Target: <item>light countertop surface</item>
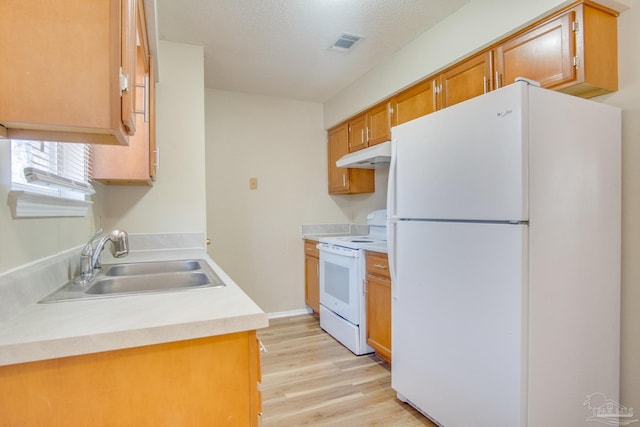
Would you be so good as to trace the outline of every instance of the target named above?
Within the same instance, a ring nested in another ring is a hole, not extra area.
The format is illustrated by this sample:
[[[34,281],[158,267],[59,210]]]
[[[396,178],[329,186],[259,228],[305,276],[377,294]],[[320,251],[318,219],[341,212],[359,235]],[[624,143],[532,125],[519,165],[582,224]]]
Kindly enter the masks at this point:
[[[0,366],[19,363],[185,340],[258,329],[268,326],[267,316],[203,250],[166,250],[135,253],[119,261],[124,262],[134,262],[182,259],[205,259],[227,286],[220,288],[204,288],[161,293],[143,294],[97,299],[39,304],[35,301],[25,306],[18,314],[0,322]]]

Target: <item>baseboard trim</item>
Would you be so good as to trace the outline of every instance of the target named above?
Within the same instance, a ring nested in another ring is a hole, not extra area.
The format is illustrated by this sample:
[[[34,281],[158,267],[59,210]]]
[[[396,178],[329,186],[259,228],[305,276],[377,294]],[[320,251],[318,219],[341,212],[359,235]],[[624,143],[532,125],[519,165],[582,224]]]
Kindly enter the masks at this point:
[[[304,309],[299,309],[288,311],[268,313],[267,314],[268,319],[273,319],[280,318],[289,317],[306,314],[311,314],[313,311],[309,308],[302,308]]]

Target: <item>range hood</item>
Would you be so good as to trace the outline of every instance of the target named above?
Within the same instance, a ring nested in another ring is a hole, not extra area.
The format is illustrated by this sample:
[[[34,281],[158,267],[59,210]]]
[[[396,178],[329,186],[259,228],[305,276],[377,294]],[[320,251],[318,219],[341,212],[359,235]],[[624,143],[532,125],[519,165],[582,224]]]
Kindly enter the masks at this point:
[[[347,154],[336,161],[337,167],[351,168],[372,169],[383,167],[387,167],[390,163],[391,157],[391,142],[388,141],[383,143],[377,144],[370,147]]]

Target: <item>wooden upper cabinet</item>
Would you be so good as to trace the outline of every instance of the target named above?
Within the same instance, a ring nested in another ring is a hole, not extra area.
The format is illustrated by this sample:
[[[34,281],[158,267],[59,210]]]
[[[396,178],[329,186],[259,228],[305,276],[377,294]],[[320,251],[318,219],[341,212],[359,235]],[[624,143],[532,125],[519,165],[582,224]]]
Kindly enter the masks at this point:
[[[348,126],[348,151],[352,152],[368,147],[367,132],[367,118],[365,113],[361,115],[356,117],[349,121]]]
[[[348,124],[345,123],[328,130],[328,188],[329,194],[344,194],[367,193],[375,191],[375,179],[374,170],[370,169],[362,169],[340,168],[336,167],[336,161],[341,157],[349,152],[348,144],[349,138]]]
[[[617,14],[607,9],[589,4],[580,4],[551,19],[507,40],[496,48],[496,74],[500,86],[512,83],[516,77],[524,77],[540,82],[543,87],[586,97],[591,97],[617,90]]]
[[[135,99],[123,100],[129,96],[135,98],[134,91],[121,90],[121,66],[125,77],[135,78],[131,73],[136,59],[122,54],[123,49],[135,48],[135,15],[135,0],[62,0],[51,2],[32,0],[1,0],[0,13],[4,21],[0,28],[0,57],[4,58],[0,71],[0,124],[6,128],[8,138],[128,145],[127,135],[135,131],[134,117],[122,107],[132,106]],[[126,53],[135,55],[135,51]]]
[[[91,178],[104,184],[121,185],[152,185],[156,172],[155,113],[155,74],[153,68],[154,62],[148,51],[147,33],[144,16],[144,6],[142,0],[138,0],[136,11],[138,18],[133,22],[137,22],[136,39],[140,42],[136,47],[136,69],[131,84],[131,92],[136,95],[130,98],[136,101],[133,110],[136,133],[129,137],[129,146],[92,146],[91,173]]]
[[[390,102],[384,102],[366,111],[367,113],[368,146],[374,145],[388,141],[391,139],[391,127],[390,106]]]
[[[390,140],[391,138],[390,102],[384,102],[371,108],[365,112],[349,120],[349,153]]]
[[[432,113],[438,109],[437,96],[437,84],[436,79],[429,79],[409,88],[391,98],[392,120],[392,125],[395,126],[425,115]]]
[[[134,135],[136,128],[136,117],[135,113],[136,109],[136,67],[137,53],[136,51],[138,27],[137,12],[137,0],[122,0],[122,6],[121,17],[122,21],[121,60],[122,73],[121,78],[122,97],[121,99],[122,105],[121,112],[122,120],[125,130],[128,135]]]
[[[492,74],[492,56],[491,52],[486,52],[477,55],[466,60],[452,68],[445,71],[440,75],[440,84],[439,88],[442,105],[442,109],[491,91],[493,87],[491,78]]]
[[[497,71],[496,76],[501,86],[513,83],[518,76],[538,81],[544,88],[551,88],[576,80],[576,69],[573,64],[573,59],[576,54],[576,45],[572,26],[575,21],[575,12],[571,11],[539,26],[502,44],[496,49],[497,63]]]

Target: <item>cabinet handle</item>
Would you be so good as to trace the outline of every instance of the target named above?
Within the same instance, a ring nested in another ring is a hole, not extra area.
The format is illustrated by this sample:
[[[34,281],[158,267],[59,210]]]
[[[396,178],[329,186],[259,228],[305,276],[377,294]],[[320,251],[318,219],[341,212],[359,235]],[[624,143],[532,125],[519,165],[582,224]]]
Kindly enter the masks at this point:
[[[149,76],[145,75],[144,78],[144,96],[145,94],[144,103],[145,104],[144,111],[144,119],[145,123],[149,123],[150,99],[150,85]]]
[[[319,278],[319,264],[316,264],[316,273]]]
[[[154,150],[155,156],[156,162],[155,160],[154,166],[158,169],[159,169],[160,161],[160,148],[158,147]]]
[[[374,264],[373,267],[381,269],[387,269],[387,266],[379,264]]]
[[[343,185],[342,183],[343,187],[346,187],[346,177],[344,173],[343,173],[342,177]]]
[[[259,338],[258,340],[259,348],[260,352],[267,353],[265,352],[269,352],[263,343]]]
[[[363,145],[365,141],[364,138],[364,129],[365,128],[361,129],[361,144]]]
[[[306,248],[307,251],[313,251],[313,248]]]
[[[484,93],[486,94],[487,92],[488,80],[486,76],[483,77]]]
[[[495,73],[496,90],[500,88],[500,74],[497,70]]]

